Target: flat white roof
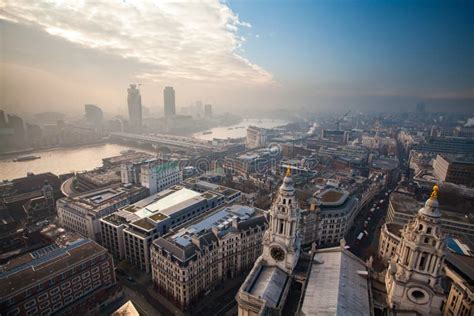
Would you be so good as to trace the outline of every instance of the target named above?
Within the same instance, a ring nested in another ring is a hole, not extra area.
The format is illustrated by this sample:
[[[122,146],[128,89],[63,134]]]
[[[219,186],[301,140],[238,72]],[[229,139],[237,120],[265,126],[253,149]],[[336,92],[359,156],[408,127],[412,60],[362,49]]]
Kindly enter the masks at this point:
[[[139,210],[135,213],[138,217],[143,218],[148,217],[158,212],[163,211],[177,205],[189,200],[194,199],[198,201],[202,199],[201,194],[195,191],[185,188],[176,191],[157,200],[157,201],[147,205]]]

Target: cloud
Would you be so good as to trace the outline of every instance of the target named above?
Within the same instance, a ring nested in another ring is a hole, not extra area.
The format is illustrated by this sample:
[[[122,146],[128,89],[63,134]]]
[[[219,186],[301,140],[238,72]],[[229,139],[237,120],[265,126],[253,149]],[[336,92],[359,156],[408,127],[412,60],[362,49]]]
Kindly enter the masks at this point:
[[[182,79],[196,81],[219,82],[228,82],[246,84],[273,84],[273,78],[269,72],[240,55],[242,43],[246,40],[238,34],[239,28],[252,26],[248,23],[243,21],[227,6],[217,0],[189,1],[114,1],[5,1],[0,4],[0,19],[39,28],[50,34],[81,46],[139,62],[143,67],[136,74],[138,79],[160,82]]]

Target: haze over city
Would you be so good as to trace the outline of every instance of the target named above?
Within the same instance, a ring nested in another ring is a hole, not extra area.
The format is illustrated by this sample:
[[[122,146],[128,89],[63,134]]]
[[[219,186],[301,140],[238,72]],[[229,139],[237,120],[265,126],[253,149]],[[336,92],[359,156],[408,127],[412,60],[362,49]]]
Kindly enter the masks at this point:
[[[0,0],[0,315],[209,316],[474,316],[474,1],[386,0],[292,0],[184,0],[162,1],[149,0],[55,1]]]
[[[420,101],[438,109],[446,105],[458,110],[472,110],[474,91],[473,31],[474,11],[472,1],[390,1],[386,2],[360,1],[348,3],[344,1],[196,1],[114,1],[54,2],[4,1],[1,5],[0,19],[2,40],[1,63],[1,99],[3,109],[11,112],[60,111],[80,112],[84,103],[98,104],[109,114],[126,114],[125,90],[130,82],[140,83],[144,105],[153,109],[162,106],[162,91],[165,86],[174,86],[177,92],[176,99],[178,107],[188,105],[197,100],[213,104],[221,111],[237,111],[247,114],[256,108],[263,110],[279,108],[342,109],[347,107],[385,110],[408,109]]]

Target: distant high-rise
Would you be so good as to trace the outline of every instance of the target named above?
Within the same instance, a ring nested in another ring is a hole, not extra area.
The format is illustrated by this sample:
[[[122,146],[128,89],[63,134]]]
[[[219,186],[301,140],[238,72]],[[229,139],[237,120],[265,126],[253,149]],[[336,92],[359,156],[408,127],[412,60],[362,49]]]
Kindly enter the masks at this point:
[[[15,115],[8,115],[8,126],[12,129],[14,130],[14,137],[16,145],[23,145],[25,140],[25,131],[23,119]]]
[[[103,120],[103,114],[102,110],[98,106],[91,104],[85,104],[85,117],[87,121],[97,127],[98,127],[102,126]]]
[[[204,116],[209,118],[212,117],[212,105],[210,104],[206,104],[204,107]]]
[[[6,122],[5,115],[3,110],[0,110],[0,128],[2,128],[6,127]]]
[[[173,87],[165,87],[164,92],[164,116],[167,117],[173,116],[176,114],[175,107],[175,91]]]
[[[131,84],[128,90],[128,106],[130,125],[131,129],[140,129],[142,125],[142,107],[141,96],[140,91],[135,84]]]
[[[425,109],[425,104],[423,103],[418,103],[416,106],[416,111],[418,114],[422,114],[425,113],[426,107]]]

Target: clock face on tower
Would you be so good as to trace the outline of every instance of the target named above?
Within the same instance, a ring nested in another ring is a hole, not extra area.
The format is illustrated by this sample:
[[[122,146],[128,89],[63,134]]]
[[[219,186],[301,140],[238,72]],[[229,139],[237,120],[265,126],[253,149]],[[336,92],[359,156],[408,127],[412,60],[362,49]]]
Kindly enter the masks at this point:
[[[270,253],[272,258],[277,261],[281,261],[283,260],[285,256],[285,252],[280,247],[276,246],[270,249]]]

